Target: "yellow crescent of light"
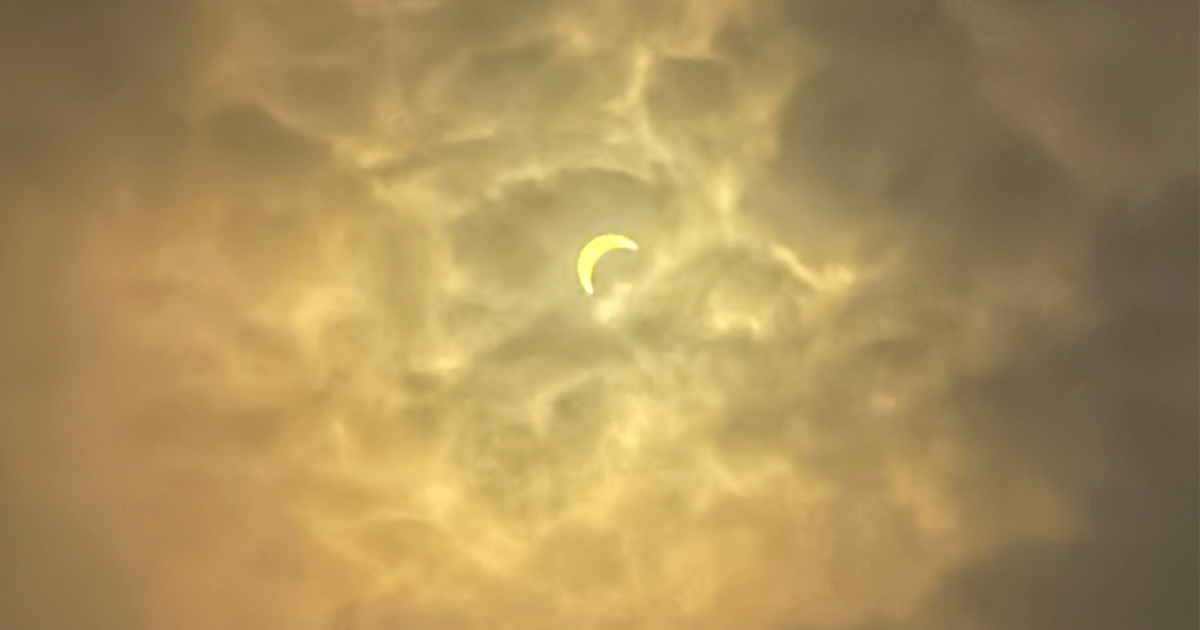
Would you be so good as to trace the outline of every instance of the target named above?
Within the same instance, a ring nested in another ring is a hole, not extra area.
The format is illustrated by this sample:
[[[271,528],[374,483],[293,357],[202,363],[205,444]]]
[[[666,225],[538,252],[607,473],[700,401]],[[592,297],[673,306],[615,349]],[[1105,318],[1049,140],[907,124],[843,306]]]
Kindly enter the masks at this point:
[[[583,288],[589,295],[594,293],[592,282],[592,271],[599,259],[605,254],[615,249],[637,250],[638,246],[635,242],[624,236],[616,234],[606,234],[594,238],[583,247],[578,257],[577,268],[579,279]]]

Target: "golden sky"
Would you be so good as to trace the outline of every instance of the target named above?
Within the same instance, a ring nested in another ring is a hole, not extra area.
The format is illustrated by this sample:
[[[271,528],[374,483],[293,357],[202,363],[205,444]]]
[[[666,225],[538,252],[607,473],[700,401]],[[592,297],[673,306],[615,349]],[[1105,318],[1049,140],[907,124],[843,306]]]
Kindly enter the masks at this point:
[[[1198,627],[1198,266],[1200,23],[1195,2],[1180,0],[116,0],[0,0],[0,628],[68,630],[1172,630]],[[588,296],[575,277],[579,248],[601,233],[627,234],[640,248],[603,257]]]

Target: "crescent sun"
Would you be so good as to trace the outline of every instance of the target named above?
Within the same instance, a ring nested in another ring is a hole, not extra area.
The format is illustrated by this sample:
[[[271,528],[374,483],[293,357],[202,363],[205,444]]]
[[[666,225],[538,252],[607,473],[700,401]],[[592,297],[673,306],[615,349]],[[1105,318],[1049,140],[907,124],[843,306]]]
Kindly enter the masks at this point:
[[[580,283],[583,288],[590,296],[594,291],[592,283],[592,274],[594,266],[603,255],[615,249],[638,250],[638,245],[627,237],[617,234],[605,234],[594,238],[583,247],[579,254],[577,265],[577,270]]]

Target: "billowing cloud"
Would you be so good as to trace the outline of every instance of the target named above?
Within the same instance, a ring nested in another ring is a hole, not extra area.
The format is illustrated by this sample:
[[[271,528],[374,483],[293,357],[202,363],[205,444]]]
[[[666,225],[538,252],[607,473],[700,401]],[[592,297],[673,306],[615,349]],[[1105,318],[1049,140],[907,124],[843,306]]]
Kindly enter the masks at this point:
[[[1197,499],[1198,107],[1197,8],[1177,2],[795,1],[306,0],[198,3],[119,0],[92,7],[63,2],[11,2],[0,9],[4,93],[0,105],[0,499],[0,557],[0,620],[13,627],[363,630],[503,628],[905,630],[1196,627]],[[574,280],[577,249],[601,232],[628,233],[642,247],[601,262],[592,298]]]

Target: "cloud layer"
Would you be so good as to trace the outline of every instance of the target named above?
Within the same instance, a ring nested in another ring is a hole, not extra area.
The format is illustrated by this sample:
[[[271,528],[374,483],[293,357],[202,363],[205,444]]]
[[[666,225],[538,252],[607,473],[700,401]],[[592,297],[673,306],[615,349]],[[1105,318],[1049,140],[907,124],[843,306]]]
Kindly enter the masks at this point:
[[[1184,2],[943,0],[721,1],[380,0],[13,2],[0,5],[0,292],[0,503],[0,603],[0,620],[10,627],[355,630],[541,629],[990,630],[1193,628],[1197,625],[1198,406],[1197,7]],[[577,248],[602,232],[629,233],[642,249],[601,262],[592,299],[573,279]]]

